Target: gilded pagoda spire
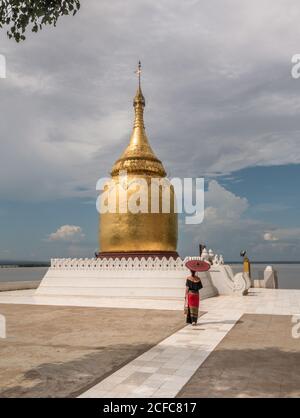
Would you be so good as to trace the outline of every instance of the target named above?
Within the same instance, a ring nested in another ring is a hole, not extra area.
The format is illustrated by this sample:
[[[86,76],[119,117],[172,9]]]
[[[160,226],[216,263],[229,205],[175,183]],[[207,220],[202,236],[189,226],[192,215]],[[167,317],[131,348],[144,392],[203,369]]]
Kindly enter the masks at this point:
[[[162,179],[162,186],[156,194],[152,189],[152,178],[160,179],[166,175],[163,165],[154,153],[148,141],[144,124],[144,117],[145,99],[142,92],[141,83],[141,64],[139,63],[137,71],[138,77],[138,85],[136,94],[133,100],[135,114],[133,128],[128,146],[113,166],[111,173],[112,177],[106,184],[106,193],[102,193],[101,200],[106,208],[107,196],[112,196],[116,203],[115,211],[105,211],[100,215],[99,230],[99,237],[100,257],[171,257],[178,258],[176,250],[178,225],[177,214],[175,210],[175,195],[173,187],[167,178]],[[170,185],[170,192],[167,198],[170,204],[170,209],[168,213],[163,211],[165,199],[162,190],[165,185]],[[141,210],[132,210],[129,203],[134,201]],[[145,204],[146,211],[142,210],[142,199]],[[123,182],[123,176],[129,180]]]
[[[136,94],[133,101],[135,116],[133,130],[131,135],[129,144],[119,159],[115,163],[110,174],[113,176],[117,176],[120,171],[127,171],[128,174],[140,174],[164,177],[166,173],[160,160],[155,155],[148,141],[144,124],[144,117],[145,99],[142,92],[141,85],[141,64],[140,61],[136,72],[138,75],[138,86]]]

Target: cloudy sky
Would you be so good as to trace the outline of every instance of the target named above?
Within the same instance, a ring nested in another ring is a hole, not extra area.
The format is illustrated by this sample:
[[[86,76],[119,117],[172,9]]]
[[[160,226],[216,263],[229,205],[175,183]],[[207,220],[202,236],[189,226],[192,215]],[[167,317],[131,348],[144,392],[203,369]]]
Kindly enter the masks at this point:
[[[292,56],[300,52],[300,9],[298,0],[253,0],[248,2],[237,0],[163,0],[156,2],[149,0],[83,0],[81,12],[74,17],[63,17],[56,28],[46,29],[37,34],[29,34],[26,41],[20,44],[6,38],[6,30],[1,31],[0,54],[5,55],[7,63],[7,79],[0,79],[1,98],[0,105],[1,146],[0,155],[0,259],[43,260],[58,256],[91,256],[97,247],[98,217],[95,206],[97,178],[105,176],[128,142],[133,120],[132,98],[136,88],[134,69],[139,58],[143,66],[143,89],[147,104],[145,117],[148,136],[153,147],[170,176],[206,177],[205,221],[197,227],[180,224],[179,252],[183,255],[197,253],[198,242],[203,242],[224,255],[227,260],[238,260],[241,248],[247,248],[251,258],[258,260],[300,260],[299,178],[300,174],[300,80],[291,77]]]

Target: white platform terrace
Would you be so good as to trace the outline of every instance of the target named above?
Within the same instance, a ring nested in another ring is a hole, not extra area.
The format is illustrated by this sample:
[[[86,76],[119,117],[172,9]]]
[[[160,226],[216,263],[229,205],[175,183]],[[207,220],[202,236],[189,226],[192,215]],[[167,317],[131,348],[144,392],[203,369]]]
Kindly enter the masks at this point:
[[[200,310],[207,312],[227,311],[240,313],[282,315],[300,315],[300,290],[288,289],[250,289],[248,295],[241,297],[237,297],[234,295],[224,295],[201,300],[200,305]],[[0,292],[0,303],[11,304],[19,304],[71,306],[132,308],[171,310],[183,310],[183,296],[179,299],[161,300],[153,298],[139,300],[138,304],[136,298],[89,297],[75,296],[69,297],[49,295],[51,296],[42,296],[36,295],[35,289],[25,290]]]
[[[160,301],[181,301],[184,294],[186,277],[190,274],[185,265],[186,259],[149,258],[109,259],[52,259],[50,267],[34,295],[41,297],[54,296],[67,298],[76,296],[81,297],[98,298],[139,299],[139,305],[141,299],[154,299]],[[200,273],[203,286],[200,297],[203,299],[219,295],[234,294],[241,296],[246,293],[251,284],[248,275],[241,273],[234,275],[230,266],[224,265],[222,259],[215,257],[212,261],[212,266],[208,272]]]

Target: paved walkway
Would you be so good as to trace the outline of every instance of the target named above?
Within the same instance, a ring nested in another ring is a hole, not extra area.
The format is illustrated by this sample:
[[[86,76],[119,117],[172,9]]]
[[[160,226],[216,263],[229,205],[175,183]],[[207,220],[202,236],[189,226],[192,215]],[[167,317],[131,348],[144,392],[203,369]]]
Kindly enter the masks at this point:
[[[291,315],[300,313],[300,290],[253,289],[248,296],[221,296],[204,300],[201,304],[201,310],[208,312],[200,318],[200,325],[194,328],[190,326],[184,328],[163,341],[139,357],[129,363],[80,396],[85,397],[175,397],[206,359],[232,328],[243,314]],[[87,306],[116,306],[116,300],[112,298],[79,298],[35,297],[31,291],[22,291],[18,292],[3,292],[0,296],[0,303],[18,303]],[[151,309],[168,309],[175,310],[182,309],[183,300],[169,300],[147,299],[141,304],[140,300],[131,299],[117,299],[118,307],[131,308],[142,306]]]
[[[130,397],[175,397],[179,390],[183,387],[198,368],[215,348],[237,321],[240,315],[235,312],[228,312],[208,313],[200,318],[200,324],[196,327],[188,326],[180,330],[122,368],[79,397],[107,397],[111,398]]]

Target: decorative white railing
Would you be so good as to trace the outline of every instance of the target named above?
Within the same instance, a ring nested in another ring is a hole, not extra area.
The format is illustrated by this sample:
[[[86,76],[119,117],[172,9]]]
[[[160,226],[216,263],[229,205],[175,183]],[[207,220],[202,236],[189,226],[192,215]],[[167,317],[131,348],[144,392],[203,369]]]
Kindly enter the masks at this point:
[[[67,269],[98,270],[169,270],[186,270],[183,259],[179,258],[175,259],[171,258],[161,258],[163,259],[155,258],[134,258],[109,258],[87,259],[89,258],[81,259],[51,259],[51,269]]]
[[[186,261],[190,259],[199,259],[207,261],[214,265],[224,264],[223,257],[212,254],[210,249],[210,254],[206,252],[202,257],[186,257],[185,259],[177,258],[160,258],[156,257],[154,258],[150,257],[146,258],[109,258],[77,258],[73,259],[69,258],[57,258],[51,259],[51,269],[74,270],[150,270],[180,270],[185,271],[187,270],[185,266]]]

